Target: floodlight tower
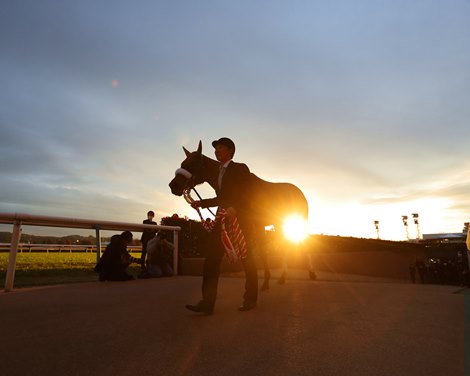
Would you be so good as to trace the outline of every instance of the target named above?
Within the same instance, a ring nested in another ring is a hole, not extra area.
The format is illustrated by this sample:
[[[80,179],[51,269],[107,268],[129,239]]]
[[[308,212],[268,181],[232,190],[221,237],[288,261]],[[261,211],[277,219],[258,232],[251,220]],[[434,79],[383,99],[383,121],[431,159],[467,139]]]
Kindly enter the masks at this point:
[[[417,213],[413,213],[412,215],[414,222],[414,223],[416,226],[416,232],[417,236],[416,238],[418,241],[421,237],[420,229],[419,224],[419,215]]]
[[[410,239],[409,233],[408,220],[408,216],[404,215],[402,215],[402,220],[405,227],[407,240],[409,241]]]
[[[374,220],[374,223],[377,235],[377,239],[380,239],[379,225],[379,221],[378,220]]]

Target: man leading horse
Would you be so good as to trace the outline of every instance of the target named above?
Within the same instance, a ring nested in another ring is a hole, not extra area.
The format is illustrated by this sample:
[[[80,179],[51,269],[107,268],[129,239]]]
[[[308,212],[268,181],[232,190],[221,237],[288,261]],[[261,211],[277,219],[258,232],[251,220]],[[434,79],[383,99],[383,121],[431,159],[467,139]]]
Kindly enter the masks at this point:
[[[241,260],[244,268],[246,280],[244,297],[242,305],[237,309],[241,311],[247,311],[256,307],[258,292],[258,281],[257,270],[253,254],[251,198],[251,173],[246,164],[234,162],[233,157],[235,153],[235,144],[231,139],[224,137],[211,143],[215,150],[215,156],[220,164],[220,170],[216,187],[216,197],[193,202],[192,205],[194,209],[201,208],[218,207],[218,213],[223,209],[228,220],[237,219],[246,247],[246,252]],[[215,245],[209,249],[204,263],[202,289],[202,300],[194,305],[189,304],[185,307],[191,311],[209,314],[213,312],[216,299],[218,282],[220,271],[220,266],[224,253],[224,249],[221,239],[221,223],[219,222],[213,232],[214,236],[212,240]]]

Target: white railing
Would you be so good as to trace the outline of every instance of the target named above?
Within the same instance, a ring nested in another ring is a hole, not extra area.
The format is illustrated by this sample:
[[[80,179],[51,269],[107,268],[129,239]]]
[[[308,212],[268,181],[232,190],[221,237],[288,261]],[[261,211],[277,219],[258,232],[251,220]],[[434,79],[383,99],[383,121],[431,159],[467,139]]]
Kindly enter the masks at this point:
[[[13,290],[14,278],[16,267],[16,261],[21,235],[22,225],[70,228],[93,229],[96,231],[96,252],[98,261],[101,254],[101,230],[132,231],[142,231],[146,229],[154,230],[173,231],[173,242],[174,246],[173,259],[173,266],[174,274],[177,275],[178,265],[178,232],[182,229],[177,226],[173,226],[151,225],[86,219],[59,217],[44,216],[16,213],[0,213],[0,223],[13,225],[12,238],[11,242],[6,276],[5,281],[5,292],[9,292]]]
[[[38,252],[55,253],[62,253],[66,252],[71,253],[77,252],[78,253],[96,253],[96,245],[59,244],[41,244],[19,243],[18,246],[18,253],[34,253]],[[9,252],[11,247],[11,243],[0,243],[0,252]]]
[[[22,243],[18,243],[18,253],[35,253],[39,252],[52,253],[96,253],[97,248],[96,244],[46,244]],[[141,245],[127,245],[127,251],[139,253],[143,250]],[[11,247],[11,243],[0,243],[0,252],[9,252]],[[105,242],[102,246],[106,244]]]

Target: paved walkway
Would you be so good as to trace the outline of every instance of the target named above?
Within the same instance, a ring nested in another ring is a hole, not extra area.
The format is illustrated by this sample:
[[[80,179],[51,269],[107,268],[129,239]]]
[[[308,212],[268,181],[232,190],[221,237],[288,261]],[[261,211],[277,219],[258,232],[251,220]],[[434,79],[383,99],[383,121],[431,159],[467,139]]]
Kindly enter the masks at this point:
[[[261,293],[258,308],[248,312],[237,312],[236,307],[240,304],[244,280],[237,277],[224,277],[220,279],[219,296],[214,316],[196,315],[184,309],[185,303],[195,303],[199,298],[200,277],[178,277],[115,283],[89,283],[17,290],[10,293],[0,293],[0,366],[2,375],[61,375],[135,376],[154,375],[309,375],[401,375],[464,375],[464,293],[454,293],[460,289],[450,286],[416,285],[371,279],[322,275],[316,283],[305,278],[293,278],[284,285],[273,284],[269,292]]]

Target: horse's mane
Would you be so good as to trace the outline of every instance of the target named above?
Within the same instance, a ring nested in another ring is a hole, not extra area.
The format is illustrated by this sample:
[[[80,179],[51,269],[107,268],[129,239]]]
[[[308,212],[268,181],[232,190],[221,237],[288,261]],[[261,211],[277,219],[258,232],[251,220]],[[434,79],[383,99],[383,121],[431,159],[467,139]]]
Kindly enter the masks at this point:
[[[219,166],[219,162],[216,160],[206,156],[206,155],[202,154],[203,164],[204,168],[208,170],[204,174],[203,179],[216,191],[216,187],[218,178]]]

